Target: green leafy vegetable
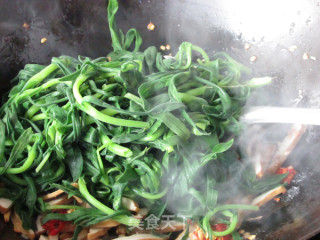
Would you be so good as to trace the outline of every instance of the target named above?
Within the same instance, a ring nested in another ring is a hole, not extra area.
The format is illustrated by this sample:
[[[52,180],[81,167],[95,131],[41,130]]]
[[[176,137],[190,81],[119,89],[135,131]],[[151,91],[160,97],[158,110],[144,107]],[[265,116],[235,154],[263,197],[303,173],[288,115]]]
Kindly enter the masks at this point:
[[[107,219],[112,219],[131,227],[139,226],[139,221],[122,205],[122,199],[126,197],[138,203],[160,218],[163,214],[189,215],[202,226],[207,233],[222,236],[232,233],[235,238],[239,238],[234,231],[238,222],[237,209],[257,210],[257,207],[245,205],[224,205],[224,199],[234,198],[232,189],[236,187],[251,193],[260,193],[278,185],[285,176],[279,175],[257,179],[246,162],[237,160],[238,150],[233,144],[242,128],[238,120],[245,102],[252,89],[269,83],[271,78],[255,78],[247,81],[249,70],[223,52],[210,57],[202,48],[183,41],[175,57],[165,58],[152,46],[140,52],[142,38],[135,29],[130,29],[125,35],[116,25],[117,0],[110,0],[107,8],[113,51],[108,56],[95,59],[81,57],[77,59],[65,56],[55,57],[48,66],[29,64],[15,78],[16,86],[9,92],[7,101],[0,108],[0,182],[5,183],[5,188],[0,190],[0,197],[14,200],[14,208],[22,219],[25,228],[34,228],[34,220],[39,213],[44,213],[43,223],[53,219],[73,222],[77,225],[74,240],[82,228]],[[51,206],[39,197],[60,188],[71,198],[75,196],[90,204],[91,208],[85,208],[73,202],[69,205]],[[228,229],[222,232],[211,231],[210,220],[222,217],[227,219]],[[71,209],[76,210],[67,214],[53,213],[56,209]],[[234,169],[242,169],[240,174],[234,174]]]
[[[72,147],[74,148],[69,148],[67,151],[66,160],[70,170],[72,178],[74,182],[78,180],[81,175],[83,168],[83,158],[81,152],[81,150],[76,146]]]

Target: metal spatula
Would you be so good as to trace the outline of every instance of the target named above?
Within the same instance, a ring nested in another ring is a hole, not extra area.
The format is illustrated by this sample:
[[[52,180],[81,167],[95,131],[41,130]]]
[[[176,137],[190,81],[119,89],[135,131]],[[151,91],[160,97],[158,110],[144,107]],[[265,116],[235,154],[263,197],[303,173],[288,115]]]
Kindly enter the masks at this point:
[[[303,124],[316,125],[320,125],[320,109],[312,108],[314,109],[308,108],[298,108],[280,107],[258,106],[256,107],[250,107],[244,114],[241,118],[241,122],[242,121],[249,124],[260,123],[292,123]]]

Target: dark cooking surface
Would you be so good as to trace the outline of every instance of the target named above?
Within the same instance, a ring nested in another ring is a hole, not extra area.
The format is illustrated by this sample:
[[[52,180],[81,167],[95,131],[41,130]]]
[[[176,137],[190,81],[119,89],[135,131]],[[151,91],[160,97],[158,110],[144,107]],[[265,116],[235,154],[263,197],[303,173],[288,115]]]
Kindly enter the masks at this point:
[[[120,0],[120,10],[117,17],[119,27],[126,31],[131,27],[135,27],[141,32],[144,42],[142,48],[151,45],[158,46],[169,43],[174,54],[181,41],[189,41],[202,47],[211,54],[215,51],[225,51],[242,63],[251,67],[259,75],[269,75],[277,77],[273,85],[261,91],[251,100],[251,104],[292,105],[294,99],[307,106],[319,107],[320,80],[319,82],[320,38],[320,5],[318,1],[308,0],[303,1],[275,0],[256,1],[250,0]],[[67,55],[75,56],[82,55],[92,57],[105,56],[111,49],[105,9],[105,2],[101,0],[90,1],[82,0],[65,1],[35,0],[24,1],[20,0],[0,0],[0,93],[9,86],[8,81],[27,63],[35,63],[48,64],[52,56]],[[304,139],[290,159],[290,164],[294,165],[299,173],[279,205],[273,203],[262,211],[266,217],[259,221],[250,221],[246,226],[251,233],[257,232],[259,237],[265,239],[308,239],[320,230],[320,193],[319,189],[320,175],[318,159],[320,133],[318,127],[312,127],[308,131]],[[155,31],[147,31],[147,25],[151,21],[156,25]],[[27,29],[22,27],[24,21],[31,26]],[[41,44],[40,39],[46,37],[48,42]],[[249,59],[253,56],[258,57],[252,64]],[[0,236],[0,239],[13,239],[10,237]],[[243,46],[247,43],[250,48],[246,50]]]

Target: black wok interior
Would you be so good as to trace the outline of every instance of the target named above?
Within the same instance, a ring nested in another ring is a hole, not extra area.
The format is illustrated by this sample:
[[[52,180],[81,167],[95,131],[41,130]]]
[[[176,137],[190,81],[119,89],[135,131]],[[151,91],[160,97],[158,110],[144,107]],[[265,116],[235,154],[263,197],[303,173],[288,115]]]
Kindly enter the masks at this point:
[[[252,0],[138,0],[121,0],[117,17],[118,25],[125,32],[132,27],[137,28],[143,37],[142,49],[154,44],[158,49],[162,45],[170,44],[172,49],[166,53],[175,53],[180,43],[184,41],[189,41],[203,48],[211,55],[220,51],[225,51],[238,61],[252,68],[254,75],[276,77],[271,85],[257,92],[248,103],[252,105],[292,106],[294,100],[299,99],[299,106],[312,107],[320,107],[320,87],[319,74],[320,48],[319,44],[320,28],[319,2],[313,0],[297,1],[259,1],[260,6]],[[83,0],[61,0],[55,1],[45,0],[13,1],[0,0],[0,92],[3,97],[10,86],[10,81],[26,63],[48,64],[52,57],[61,55],[98,57],[107,55],[111,47],[104,0],[89,1]],[[291,164],[296,168],[298,173],[286,195],[282,196],[281,203],[272,203],[262,209],[258,215],[264,215],[263,220],[247,221],[242,227],[252,234],[257,234],[257,239],[308,239],[320,231],[320,193],[319,189],[320,175],[318,160],[320,132],[318,127],[309,127],[303,139],[286,164]],[[147,26],[152,21],[155,25],[155,31],[148,31]],[[15,239],[6,235],[0,235],[0,239]],[[27,29],[23,28],[24,21],[31,26]],[[47,43],[41,44],[40,40],[47,37]],[[256,57],[256,61],[250,62],[252,56]],[[313,239],[320,239],[319,235]]]

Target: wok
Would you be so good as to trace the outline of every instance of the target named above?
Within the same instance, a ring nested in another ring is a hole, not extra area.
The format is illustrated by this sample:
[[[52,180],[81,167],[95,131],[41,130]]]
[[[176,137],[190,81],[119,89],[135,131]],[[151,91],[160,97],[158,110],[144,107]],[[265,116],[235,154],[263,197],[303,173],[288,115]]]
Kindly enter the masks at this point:
[[[280,1],[272,0],[265,1],[243,0],[130,0],[121,0],[117,17],[118,25],[125,32],[132,27],[137,28],[142,35],[144,42],[141,49],[151,45],[157,46],[170,44],[172,53],[176,52],[177,48],[182,41],[189,41],[204,48],[211,56],[214,52],[223,51],[229,53],[232,57],[253,69],[255,75],[276,77],[271,85],[256,92],[250,100],[248,105],[293,106],[293,102],[299,102],[299,106],[317,108],[320,104],[319,87],[320,31],[318,27],[320,23],[320,3],[314,0],[296,1],[284,0]],[[68,55],[75,56],[82,55],[92,57],[106,56],[111,48],[104,1],[66,0],[53,1],[45,0],[13,1],[0,0],[0,90],[2,95],[9,89],[9,82],[26,63],[48,64],[53,56]],[[265,216],[261,220],[246,221],[243,226],[245,230],[257,235],[257,239],[309,239],[320,231],[320,193],[319,188],[320,176],[318,160],[318,151],[320,143],[320,133],[318,127],[309,126],[306,133],[287,161],[287,165],[292,164],[297,170],[298,174],[280,203],[271,203],[258,214]],[[6,228],[0,239],[20,239]],[[155,25],[155,31],[148,31],[147,26],[151,20]],[[45,43],[41,43],[42,38],[48,39]]]

